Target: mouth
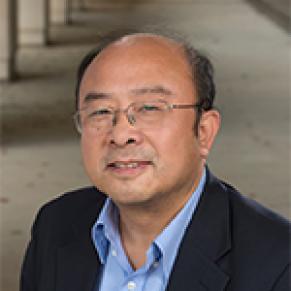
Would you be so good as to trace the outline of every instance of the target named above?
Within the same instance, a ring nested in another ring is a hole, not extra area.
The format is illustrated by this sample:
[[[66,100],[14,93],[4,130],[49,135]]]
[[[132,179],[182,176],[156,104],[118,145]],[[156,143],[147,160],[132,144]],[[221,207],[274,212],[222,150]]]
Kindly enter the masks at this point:
[[[122,176],[134,176],[140,174],[146,170],[148,166],[152,166],[152,162],[148,161],[132,160],[128,160],[126,161],[116,161],[108,163],[106,168],[111,172],[117,175]]]

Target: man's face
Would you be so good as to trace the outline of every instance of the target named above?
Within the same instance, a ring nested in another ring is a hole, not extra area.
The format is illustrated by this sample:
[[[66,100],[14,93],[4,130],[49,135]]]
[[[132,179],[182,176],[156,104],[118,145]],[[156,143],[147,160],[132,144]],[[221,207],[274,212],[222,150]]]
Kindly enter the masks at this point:
[[[193,191],[193,187],[197,185],[203,166],[203,160],[201,156],[199,142],[193,130],[196,115],[196,111],[192,109],[178,109],[169,112],[160,123],[141,128],[138,124],[130,125],[124,113],[119,114],[116,124],[109,130],[101,132],[83,129],[81,141],[84,164],[87,173],[94,185],[109,196],[119,205],[144,205],[166,201],[176,201],[175,197],[181,199]],[[118,109],[125,109],[131,102],[154,100],[158,99],[165,100],[171,104],[193,104],[197,102],[195,89],[193,85],[191,73],[181,49],[177,44],[169,40],[158,37],[148,36],[126,38],[108,47],[90,64],[82,80],[80,90],[80,109],[89,106],[94,102],[102,102],[108,106]],[[94,101],[86,101],[85,97],[92,93],[102,98]]]

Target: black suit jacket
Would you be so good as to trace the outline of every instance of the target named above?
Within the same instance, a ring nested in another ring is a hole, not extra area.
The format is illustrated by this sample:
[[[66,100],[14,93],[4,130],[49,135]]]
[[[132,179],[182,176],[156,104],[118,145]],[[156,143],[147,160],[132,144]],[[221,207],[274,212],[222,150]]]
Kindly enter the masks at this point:
[[[235,189],[215,178],[208,170],[206,185],[197,209],[186,231],[173,267],[166,291],[290,291],[290,224],[286,220],[261,206],[255,202],[242,197]],[[91,240],[91,228],[97,218],[105,200],[105,196],[93,187],[79,190],[66,194],[44,206],[38,214],[32,230],[32,238],[28,247],[23,265],[21,277],[21,291],[93,291],[96,284],[100,267],[99,259]]]

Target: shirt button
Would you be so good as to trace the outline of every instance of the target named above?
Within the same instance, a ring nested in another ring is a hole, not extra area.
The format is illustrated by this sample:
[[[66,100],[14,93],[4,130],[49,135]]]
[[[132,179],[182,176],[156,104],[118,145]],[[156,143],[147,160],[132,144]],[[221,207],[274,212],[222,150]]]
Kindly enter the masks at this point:
[[[159,266],[159,262],[157,261],[156,260],[153,264],[153,267],[156,268]]]
[[[133,281],[129,281],[127,285],[128,290],[134,290],[136,287],[136,283]]]
[[[112,250],[112,256],[116,257],[117,255],[117,254],[116,250]]]

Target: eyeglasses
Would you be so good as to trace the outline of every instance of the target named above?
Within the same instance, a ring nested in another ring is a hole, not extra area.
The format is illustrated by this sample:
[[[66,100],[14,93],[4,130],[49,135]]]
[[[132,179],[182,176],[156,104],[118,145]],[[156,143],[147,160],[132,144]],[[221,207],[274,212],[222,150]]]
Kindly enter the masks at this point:
[[[140,101],[132,103],[126,108],[124,110],[120,109],[115,109],[110,106],[100,104],[100,102],[94,101],[84,108],[78,111],[74,115],[74,119],[76,127],[79,133],[81,133],[85,130],[92,130],[96,132],[101,132],[110,130],[114,126],[116,125],[119,114],[123,113],[126,115],[128,122],[132,125],[142,128],[150,128],[159,124],[167,117],[172,110],[177,109],[196,109],[202,108],[202,104],[170,104],[164,100],[154,100],[152,101]]]

